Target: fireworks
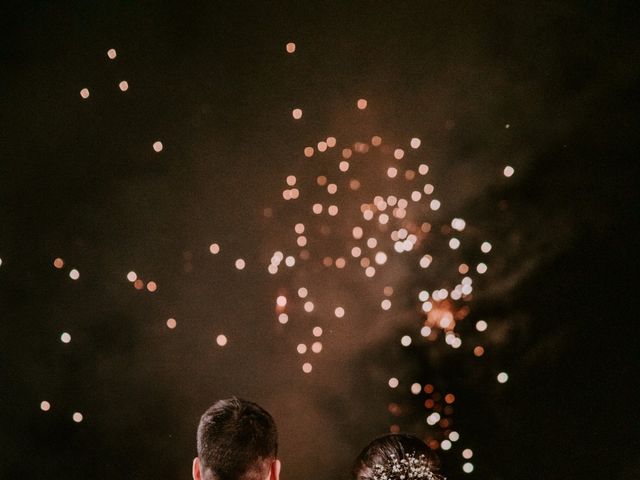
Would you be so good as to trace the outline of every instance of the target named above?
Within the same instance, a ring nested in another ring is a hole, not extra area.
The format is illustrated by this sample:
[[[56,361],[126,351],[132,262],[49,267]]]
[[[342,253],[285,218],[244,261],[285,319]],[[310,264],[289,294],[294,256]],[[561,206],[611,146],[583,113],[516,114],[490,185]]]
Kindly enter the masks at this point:
[[[261,262],[223,242],[212,242],[202,250],[229,262],[241,277],[244,270],[260,269],[268,274],[274,294],[275,327],[285,332],[294,363],[310,381],[348,351],[388,344],[418,358],[425,349],[450,349],[478,358],[485,354],[482,344],[466,350],[460,326],[469,316],[478,278],[489,270],[488,262],[479,260],[493,251],[493,246],[461,213],[450,210],[438,187],[438,163],[434,165],[428,138],[385,131],[382,125],[377,131],[330,131],[314,138],[317,128],[299,137],[307,139],[305,144],[294,138],[290,149],[296,152],[281,180],[280,191],[273,192],[271,206],[254,205],[256,210],[262,210],[271,230],[264,241]],[[389,430],[398,432],[400,419],[415,414],[416,409],[401,405],[407,395],[419,408],[420,428],[429,447],[446,451],[456,448],[461,435],[453,429],[455,393],[437,389],[430,378],[417,378],[403,371],[387,371],[384,378],[375,379],[395,399],[388,404],[389,414],[394,418]],[[157,292],[159,284],[132,270],[122,276],[138,291]],[[357,98],[344,108],[356,119],[367,117],[376,99]],[[291,107],[289,121],[304,129],[303,108]],[[215,333],[211,346],[226,347],[231,343],[226,333]],[[486,320],[475,321],[476,336],[488,330]],[[150,145],[158,155],[166,148],[158,139]],[[177,328],[177,320],[171,316],[165,323],[170,332]],[[64,269],[65,261],[59,257],[52,260],[55,269]],[[72,280],[79,280],[80,272],[74,268],[67,273]],[[313,116],[313,106],[304,104],[304,117]],[[506,165],[502,173],[507,178],[514,174],[514,168]],[[288,55],[297,51],[292,41],[284,46]],[[124,79],[117,84],[123,93],[131,87]],[[508,375],[501,371],[496,378],[499,383],[506,383]],[[64,344],[72,341],[69,332],[59,338]],[[73,422],[83,422],[83,415],[75,411]],[[467,461],[462,469],[469,474],[474,466]],[[106,52],[110,60],[117,58],[115,49]],[[465,460],[471,459],[470,448],[461,453]],[[80,93],[82,100],[90,97],[86,87]],[[43,400],[41,410],[48,411],[51,405]]]

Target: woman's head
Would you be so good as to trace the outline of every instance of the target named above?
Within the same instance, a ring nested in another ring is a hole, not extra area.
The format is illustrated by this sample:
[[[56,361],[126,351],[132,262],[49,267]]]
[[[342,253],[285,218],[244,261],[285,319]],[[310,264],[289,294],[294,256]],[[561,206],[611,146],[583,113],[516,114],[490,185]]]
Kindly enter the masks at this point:
[[[423,473],[415,478],[437,479],[442,478],[436,474],[439,464],[438,458],[424,442],[415,436],[407,434],[387,434],[375,439],[363,449],[356,459],[352,471],[351,480],[372,480],[384,477],[382,473],[387,473],[386,477],[390,480],[394,480],[394,476],[389,474],[395,464],[399,469],[410,468]]]

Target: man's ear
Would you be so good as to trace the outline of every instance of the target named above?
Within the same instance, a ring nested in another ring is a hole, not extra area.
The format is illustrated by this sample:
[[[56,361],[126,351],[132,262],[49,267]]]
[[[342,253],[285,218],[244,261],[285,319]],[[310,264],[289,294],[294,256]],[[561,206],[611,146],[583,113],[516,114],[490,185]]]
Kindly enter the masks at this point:
[[[271,480],[279,480],[280,473],[281,469],[281,463],[279,459],[276,459],[272,464],[271,466],[269,478]]]
[[[194,480],[201,480],[200,463],[199,457],[195,457],[193,461],[192,470],[192,475]]]

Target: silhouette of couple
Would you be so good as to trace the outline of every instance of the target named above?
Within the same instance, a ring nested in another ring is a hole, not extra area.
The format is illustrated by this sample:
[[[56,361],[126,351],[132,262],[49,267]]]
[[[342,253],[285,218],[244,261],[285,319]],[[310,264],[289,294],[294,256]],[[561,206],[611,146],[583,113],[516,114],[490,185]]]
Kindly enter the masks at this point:
[[[270,414],[257,404],[233,397],[214,403],[202,416],[197,431],[197,446],[198,456],[194,459],[192,472],[194,480],[279,480],[281,465],[277,452],[278,444],[276,424]],[[357,456],[350,474],[350,480],[407,480],[412,479],[445,480],[438,472],[438,459],[422,440],[409,434],[388,434],[375,439]]]

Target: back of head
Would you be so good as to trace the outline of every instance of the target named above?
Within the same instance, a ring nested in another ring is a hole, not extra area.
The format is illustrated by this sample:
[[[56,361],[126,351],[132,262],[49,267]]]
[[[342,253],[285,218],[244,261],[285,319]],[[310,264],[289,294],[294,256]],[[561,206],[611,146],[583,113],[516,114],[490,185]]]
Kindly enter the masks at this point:
[[[270,414],[256,404],[233,397],[215,402],[202,416],[197,431],[197,446],[203,480],[261,480],[266,477],[271,464],[277,458],[277,431],[275,423]]]
[[[351,480],[377,480],[384,478],[395,480],[401,478],[410,478],[407,472],[412,471],[411,478],[440,479],[444,478],[436,473],[439,466],[439,459],[420,438],[407,434],[388,434],[377,438],[364,448],[355,460],[351,475]],[[394,464],[398,472],[394,473]]]

